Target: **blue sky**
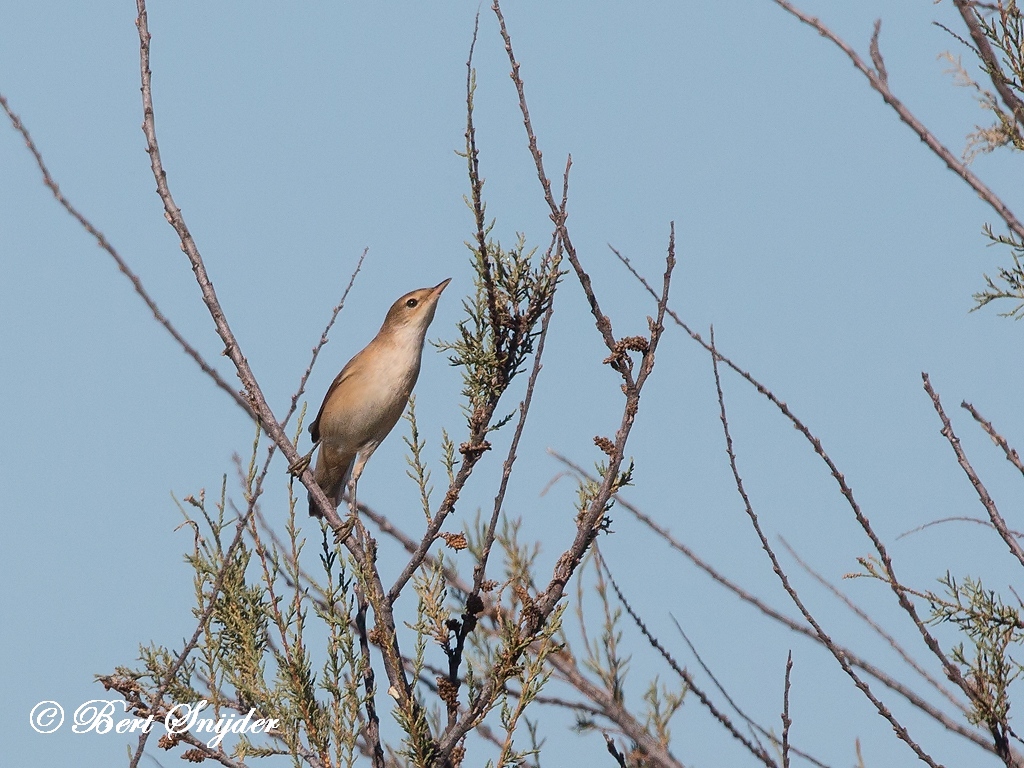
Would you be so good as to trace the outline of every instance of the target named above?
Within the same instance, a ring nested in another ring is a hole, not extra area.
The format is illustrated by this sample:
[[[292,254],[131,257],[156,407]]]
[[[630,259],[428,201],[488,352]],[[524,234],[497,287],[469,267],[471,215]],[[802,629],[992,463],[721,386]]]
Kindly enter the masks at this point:
[[[714,324],[720,348],[774,390],[821,437],[911,584],[930,589],[945,571],[982,576],[997,590],[1012,580],[1006,549],[979,526],[947,524],[895,542],[898,534],[937,518],[981,513],[920,384],[927,370],[985,482],[1009,515],[1020,481],[958,404],[970,400],[1012,441],[1021,433],[1018,323],[996,316],[1009,305],[970,313],[972,294],[1009,254],[986,246],[980,227],[995,217],[890,111],[839,51],[767,0],[729,4],[511,3],[505,8],[548,172],[557,177],[572,152],[569,229],[618,336],[644,332],[653,305],[608,250],[611,243],[652,278],[662,269],[670,222],[675,220],[679,261],[671,305],[696,329]],[[341,365],[373,336],[391,302],[404,292],[450,277],[430,338],[451,338],[472,280],[465,242],[473,234],[463,159],[465,65],[477,3],[371,5],[175,2],[150,8],[157,129],[169,178],[245,353],[273,406],[283,409],[362,250],[370,254],[309,387],[312,409]],[[27,728],[27,712],[42,698],[73,705],[104,695],[91,676],[133,661],[140,643],[176,644],[192,632],[191,575],[181,558],[192,542],[172,500],[233,478],[232,453],[250,451],[254,427],[157,326],[111,261],[53,201],[17,134],[0,129],[0,349],[8,434],[0,449],[4,574],[0,715],[10,726],[6,752],[12,764],[107,765],[124,755],[124,741],[112,736],[40,736]],[[116,244],[181,331],[233,381],[188,266],[154,192],[142,134],[133,4],[41,2],[0,6],[0,89],[28,126],[64,193]],[[871,766],[911,756],[822,651],[763,622],[621,513],[601,547],[650,626],[692,666],[669,616],[674,614],[728,689],[762,722],[777,724],[785,652],[794,650],[793,739],[832,764],[851,764],[857,737]],[[733,577],[791,613],[743,513],[727,468],[708,355],[676,329],[668,329],[630,446],[637,470],[629,498]],[[551,447],[587,466],[600,458],[591,437],[615,431],[622,398],[578,286],[568,277],[561,289],[535,408],[506,507],[543,546],[540,567],[548,572],[572,533],[574,486],[566,479],[539,495],[561,468],[545,451]],[[868,548],[824,467],[789,424],[741,380],[724,377],[741,470],[764,524],[833,580],[853,570]],[[893,90],[956,152],[983,115],[936,57],[957,44],[931,21],[955,22],[951,4],[874,2],[804,5],[865,54],[874,18],[883,17],[882,45]],[[496,21],[484,5],[477,53],[477,121],[485,194],[499,240],[547,244],[549,220],[527,149]],[[459,373],[428,348],[417,390],[421,425],[439,479],[440,429],[461,435]],[[359,495],[414,531],[419,524],[416,487],[404,480],[403,444],[396,433],[370,462]],[[692,701],[677,718],[675,754],[689,764],[729,764],[740,756]],[[820,590],[799,577],[811,603],[835,636],[907,677],[889,652]],[[491,504],[509,434],[500,433],[458,508],[463,520]],[[860,579],[843,585],[924,656],[884,588]],[[558,727],[548,733],[551,762],[604,751],[599,735],[577,736]],[[979,157],[974,168],[1012,206],[1017,157]],[[979,759],[979,754],[910,716],[928,749],[949,764]],[[635,659],[630,694],[637,699],[652,674],[668,675],[633,632],[626,635]],[[282,464],[266,512],[284,497]]]

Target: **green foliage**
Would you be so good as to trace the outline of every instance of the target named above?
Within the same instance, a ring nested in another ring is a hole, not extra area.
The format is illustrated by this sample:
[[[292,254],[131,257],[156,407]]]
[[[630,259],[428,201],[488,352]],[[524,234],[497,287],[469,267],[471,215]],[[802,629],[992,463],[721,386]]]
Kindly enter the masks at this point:
[[[596,472],[595,479],[581,476],[577,490],[577,522],[579,522],[595,499],[599,498],[602,485],[609,470],[607,463],[601,462],[595,465]],[[635,467],[632,459],[626,468],[618,473],[611,483],[611,490],[598,525],[603,532],[610,532],[611,519],[607,514],[614,506],[616,493],[623,488],[632,485],[632,475]]]
[[[1004,603],[996,592],[985,589],[981,581],[967,576],[960,583],[948,573],[940,582],[945,587],[946,599],[931,595],[932,622],[954,624],[966,640],[954,645],[951,655],[975,689],[969,722],[992,728],[1004,727],[1008,720],[1010,707],[1009,685],[1022,674],[1024,667],[1009,654],[1024,642],[1024,624],[1018,609]]]
[[[629,669],[630,657],[622,655],[620,648],[623,635],[621,628],[622,607],[614,606],[608,591],[608,584],[600,567],[594,567],[596,582],[594,591],[600,603],[603,615],[600,634],[591,640],[587,637],[586,623],[583,619],[582,604],[582,594],[578,594],[578,613],[586,651],[584,665],[594,673],[603,685],[613,703],[620,706],[625,702],[625,680]]]
[[[643,697],[647,707],[645,726],[648,730],[655,734],[660,744],[667,749],[671,742],[671,731],[669,725],[672,718],[685,701],[686,687],[676,691],[663,684],[659,684],[657,676],[650,684]]]
[[[1024,93],[1024,20],[1015,0],[1008,0],[991,13],[982,8],[974,8],[973,13],[981,36],[991,48],[991,56],[983,56],[979,47],[951,32],[962,43],[970,48],[985,75],[995,87],[996,93],[983,86],[964,68],[959,58],[945,54],[958,85],[972,89],[981,108],[995,116],[995,123],[985,126],[978,126],[968,137],[963,159],[968,163],[981,154],[987,154],[1002,148],[1019,151],[1024,149],[1024,135],[1020,118]],[[990,243],[1010,248],[1013,266],[999,267],[995,277],[984,274],[986,287],[973,295],[976,310],[996,300],[1010,299],[1015,303],[1013,309],[999,314],[1019,320],[1024,312],[1024,269],[1020,263],[1024,251],[1024,243],[1017,232],[1011,229],[1007,234],[996,234],[989,224],[983,230]]]
[[[423,461],[422,452],[426,445],[425,439],[421,439],[416,420],[415,409],[415,395],[409,397],[408,407],[404,417],[410,424],[410,435],[402,438],[411,452],[406,461],[410,467],[406,474],[416,483],[420,491],[421,503],[428,525],[431,519],[430,498],[432,487],[430,483],[430,472]],[[449,467],[449,473],[453,475],[453,470]]]
[[[322,687],[330,696],[327,729],[335,735],[335,751],[336,765],[353,766],[358,756],[355,744],[362,726],[362,708],[366,700],[360,689],[360,682],[363,678],[365,663],[359,652],[354,634],[351,629],[356,611],[356,606],[351,575],[344,566],[338,547],[330,545],[325,529],[321,544],[321,561],[325,574],[322,601],[314,602],[316,614],[328,627],[328,639],[322,677]]]
[[[1024,265],[1020,262],[1024,252],[1024,242],[1010,235],[996,235],[987,224],[984,232],[992,243],[1006,246],[1010,248],[1013,265],[1009,267],[1000,267],[995,278],[985,275],[986,288],[972,295],[976,303],[972,311],[979,309],[996,300],[1009,299],[1016,303],[1012,310],[1000,313],[1001,316],[1019,319],[1024,315]]]
[[[339,545],[330,543],[324,530],[320,560],[324,576],[322,583],[313,581],[298,565],[303,543],[294,520],[295,498],[290,500],[286,542],[264,543],[255,515],[227,523],[224,512],[229,505],[222,484],[221,499],[211,514],[203,493],[185,498],[186,503],[199,512],[198,519],[180,507],[194,533],[194,547],[185,558],[193,569],[197,604],[193,611],[198,619],[210,612],[194,654],[171,676],[164,699],[179,703],[194,703],[206,698],[218,718],[225,707],[242,714],[254,709],[258,718],[275,718],[282,726],[272,734],[287,748],[256,743],[248,736],[239,737],[228,754],[236,759],[289,754],[297,766],[310,753],[325,764],[352,766],[356,762],[365,694],[359,690],[365,665],[351,631],[355,608],[352,580]],[[173,668],[180,653],[159,645],[140,648],[141,670],[119,668],[105,681],[123,693],[133,688],[140,701],[150,702]],[[326,645],[316,654],[307,646],[306,627],[310,607],[326,628]],[[244,535],[233,547],[225,544],[224,530],[242,525]],[[314,654],[324,658],[319,674],[314,671]]]
[[[508,249],[490,238],[495,221],[487,222],[473,116],[477,72],[470,66],[467,81],[467,122],[465,151],[457,153],[466,159],[471,192],[464,200],[474,217],[476,229],[474,240],[466,243],[471,253],[475,290],[474,295],[463,302],[466,317],[457,325],[458,337],[455,341],[436,343],[437,348],[450,352],[450,362],[463,368],[465,407],[474,444],[482,441],[485,433],[499,429],[511,420],[512,413],[491,424],[491,418],[498,401],[516,375],[522,372],[525,361],[533,351],[535,338],[539,335],[538,322],[551,305],[560,276],[561,249],[557,237],[546,253],[535,263],[537,248],[527,249],[525,236],[519,232],[515,245]]]
[[[1000,12],[993,14],[975,13],[984,37],[993,45],[998,62],[994,64],[982,60],[981,65],[987,76],[1007,90],[1018,99],[1024,97],[1024,33],[1024,20],[1015,0],[1008,0],[1001,4]],[[1024,138],[1021,134],[1021,126],[1016,118],[1005,109],[993,95],[986,92],[982,102],[983,106],[992,111],[997,119],[997,123],[990,132],[995,137],[992,143],[996,146],[1009,145],[1018,150],[1024,149]]]
[[[419,542],[384,524],[414,556],[390,591],[383,586],[376,542],[356,509],[336,531],[321,521],[318,575],[311,575],[302,565],[306,540],[296,520],[291,478],[284,535],[264,524],[257,506],[270,462],[258,469],[259,424],[248,464],[239,466],[245,508],[238,510],[228,500],[224,479],[218,504],[209,510],[202,492],[180,507],[194,535],[193,551],[186,558],[194,573],[197,638],[180,651],[154,646],[141,649],[142,670],[121,669],[105,681],[143,709],[171,697],[180,704],[206,699],[216,709],[276,719],[280,727],[263,738],[241,736],[213,750],[192,749],[181,756],[196,761],[211,758],[230,766],[243,759],[287,754],[295,765],[350,766],[367,757],[375,764],[460,765],[465,757],[465,738],[475,729],[497,747],[496,766],[538,765],[537,721],[528,717],[552,677],[552,656],[571,658],[562,624],[566,604],[539,590],[534,580],[540,547],[520,541],[520,520],[480,520],[468,536],[442,529],[479,457],[490,447],[485,437],[508,423],[518,411],[494,416],[501,398],[539,349],[561,275],[565,199],[547,250],[540,254],[520,233],[510,248],[490,238],[495,222],[487,223],[472,120],[475,73],[469,69],[467,157],[472,194],[466,199],[476,226],[470,248],[475,287],[452,341],[436,343],[462,371],[469,438],[459,445],[443,431],[440,456],[450,485],[439,508],[431,510],[431,476],[412,398],[409,403],[408,475],[417,485],[428,532]],[[625,702],[622,684],[629,661],[620,654],[619,609],[612,609],[602,588],[606,626],[593,647],[591,669],[613,689],[616,705]],[[609,475],[610,495],[595,484],[580,488],[580,511],[608,496],[602,512],[610,511],[614,494],[630,482],[632,467],[617,473],[622,448],[602,448],[613,460],[599,472]],[[679,702],[656,688],[648,698],[653,726],[667,738],[667,723]],[[453,560],[438,552],[440,539],[455,552],[467,547],[475,562],[472,588],[463,583]],[[384,666],[392,706],[390,723],[380,726],[374,659]],[[415,619],[398,632],[396,601],[410,581],[417,596]],[[503,567],[502,580],[485,577]],[[504,484],[494,507],[502,510]],[[525,420],[529,396],[519,410]],[[503,478],[512,470],[513,449]],[[605,515],[596,526],[607,531]],[[293,475],[306,465],[294,462]]]
[[[467,411],[471,416],[480,409],[491,409],[517,374],[522,372],[525,361],[533,351],[535,339],[539,332],[537,324],[551,302],[559,276],[557,266],[548,258],[533,266],[537,248],[527,249],[525,237],[519,234],[515,246],[506,250],[498,243],[487,239],[485,247],[467,242],[472,254],[471,261],[476,275],[474,295],[463,302],[466,317],[457,324],[458,337],[454,341],[437,343],[438,349],[450,352],[450,364],[462,367]],[[508,415],[491,426],[490,430],[497,430],[512,418]],[[484,231],[488,237],[493,223]]]

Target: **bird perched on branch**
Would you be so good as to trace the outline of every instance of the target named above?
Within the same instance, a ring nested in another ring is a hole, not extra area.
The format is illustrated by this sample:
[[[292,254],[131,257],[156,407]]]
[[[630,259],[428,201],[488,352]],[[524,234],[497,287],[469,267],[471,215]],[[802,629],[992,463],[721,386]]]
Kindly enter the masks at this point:
[[[315,444],[321,446],[313,475],[326,496],[339,505],[348,482],[350,498],[354,501],[357,482],[368,459],[393,428],[403,413],[418,376],[426,333],[434,315],[441,294],[450,281],[450,277],[433,287],[414,290],[398,299],[391,307],[377,336],[347,363],[330,386],[316,418],[308,428]],[[309,511],[311,516],[322,516],[310,494]]]

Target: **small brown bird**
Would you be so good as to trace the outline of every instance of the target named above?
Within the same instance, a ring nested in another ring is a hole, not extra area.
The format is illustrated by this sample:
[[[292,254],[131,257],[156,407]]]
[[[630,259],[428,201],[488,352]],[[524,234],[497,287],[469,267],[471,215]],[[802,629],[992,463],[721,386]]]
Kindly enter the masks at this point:
[[[313,476],[325,494],[339,504],[348,481],[350,498],[355,498],[356,485],[368,459],[394,427],[404,410],[418,377],[426,332],[433,318],[439,297],[451,278],[433,287],[415,290],[401,297],[392,305],[377,336],[346,364],[329,388],[316,418],[309,428],[314,443],[321,445]],[[309,510],[311,516],[319,517],[320,513],[310,495]]]

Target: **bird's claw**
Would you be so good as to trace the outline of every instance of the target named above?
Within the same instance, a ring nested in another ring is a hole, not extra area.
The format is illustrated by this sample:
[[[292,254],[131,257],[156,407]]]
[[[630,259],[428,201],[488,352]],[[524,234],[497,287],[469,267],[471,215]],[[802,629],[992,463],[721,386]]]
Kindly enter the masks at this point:
[[[335,541],[341,545],[349,536],[352,532],[356,521],[355,516],[349,515],[340,528],[335,530]]]
[[[288,470],[289,474],[295,477],[298,477],[302,475],[310,465],[313,452],[313,449],[310,452],[296,460],[296,461],[289,465]]]

